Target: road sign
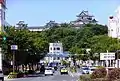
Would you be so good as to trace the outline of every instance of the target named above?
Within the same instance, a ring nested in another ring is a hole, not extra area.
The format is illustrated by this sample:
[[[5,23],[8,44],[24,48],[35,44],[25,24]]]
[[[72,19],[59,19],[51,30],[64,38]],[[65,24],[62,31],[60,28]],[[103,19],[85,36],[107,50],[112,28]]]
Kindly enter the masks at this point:
[[[100,60],[114,60],[115,58],[115,53],[100,53]]]
[[[18,48],[18,46],[16,45],[11,45],[11,50],[17,50]]]

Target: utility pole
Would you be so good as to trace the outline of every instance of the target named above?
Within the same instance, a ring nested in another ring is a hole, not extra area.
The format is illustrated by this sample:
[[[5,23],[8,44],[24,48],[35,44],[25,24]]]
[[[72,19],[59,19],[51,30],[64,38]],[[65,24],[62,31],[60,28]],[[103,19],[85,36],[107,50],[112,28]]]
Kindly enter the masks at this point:
[[[15,72],[15,50],[19,49],[18,48],[18,46],[16,45],[11,45],[11,50],[13,50],[13,72]]]
[[[13,74],[15,71],[15,51],[13,49]]]

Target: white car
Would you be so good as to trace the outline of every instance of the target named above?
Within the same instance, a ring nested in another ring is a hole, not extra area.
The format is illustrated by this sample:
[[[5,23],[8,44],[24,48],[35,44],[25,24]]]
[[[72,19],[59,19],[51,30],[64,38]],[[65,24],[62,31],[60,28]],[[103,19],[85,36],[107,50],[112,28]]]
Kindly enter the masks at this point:
[[[45,70],[45,76],[48,75],[53,75],[53,69],[50,67],[46,67]]]
[[[90,67],[90,69],[89,73],[92,74],[96,69],[96,67]]]
[[[89,74],[90,69],[87,67],[82,67],[82,74]]]
[[[4,81],[4,76],[2,70],[0,70],[0,80]]]

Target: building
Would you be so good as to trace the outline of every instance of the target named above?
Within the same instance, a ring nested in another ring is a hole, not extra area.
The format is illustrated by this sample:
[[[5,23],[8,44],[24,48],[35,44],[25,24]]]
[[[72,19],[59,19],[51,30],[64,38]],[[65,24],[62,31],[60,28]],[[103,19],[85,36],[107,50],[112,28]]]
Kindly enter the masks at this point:
[[[77,18],[77,20],[69,22],[73,25],[73,27],[79,28],[85,25],[86,24],[96,24],[97,22],[93,17],[95,16],[91,15],[90,15],[88,11],[84,11],[84,9],[80,14],[76,16]]]
[[[6,5],[6,0],[0,0],[0,33],[4,31],[4,27],[6,23],[5,18]]]
[[[77,28],[83,27],[85,24],[96,24],[97,23],[96,19],[92,18],[95,16],[89,14],[89,12],[87,11],[82,11],[78,16],[77,14],[77,19],[74,21],[72,21],[69,23],[72,27]],[[26,26],[28,30],[32,31],[36,31],[37,32],[46,30],[53,27],[57,27],[58,25],[58,27],[62,25],[60,23],[56,23],[56,22],[51,20],[50,22],[49,20],[48,24],[47,22],[45,26],[37,26],[27,27],[25,23],[23,22],[25,21],[19,21],[17,25],[19,26],[15,28],[19,29],[23,29],[24,27],[25,26]],[[22,22],[22,23],[21,24],[21,22]]]
[[[27,26],[29,25],[24,22],[24,21],[20,21],[16,24],[15,28],[16,26],[16,29],[27,29],[32,32],[40,32],[50,28],[50,27],[54,26],[54,22],[55,24],[56,25],[55,21],[51,21],[49,22],[44,26]]]
[[[30,26],[32,27],[27,27],[28,30],[32,32],[37,32],[46,30],[45,29],[45,27],[43,26],[33,26],[35,27]]]
[[[120,8],[119,6],[115,12],[117,14],[114,16],[110,16],[108,19],[108,36],[114,38],[120,38]]]
[[[63,49],[62,43],[58,42],[56,43],[49,43],[49,53],[46,55],[45,60],[48,62],[60,62],[61,60],[68,59],[69,55],[69,53],[68,52],[64,52]]]

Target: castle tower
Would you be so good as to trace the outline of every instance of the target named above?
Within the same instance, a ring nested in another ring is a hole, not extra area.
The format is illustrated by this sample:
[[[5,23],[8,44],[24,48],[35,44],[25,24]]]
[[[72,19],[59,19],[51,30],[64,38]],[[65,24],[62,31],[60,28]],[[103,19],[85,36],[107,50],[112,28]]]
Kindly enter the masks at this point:
[[[5,20],[5,16],[6,4],[6,0],[0,0],[0,33],[3,32],[4,32]]]

